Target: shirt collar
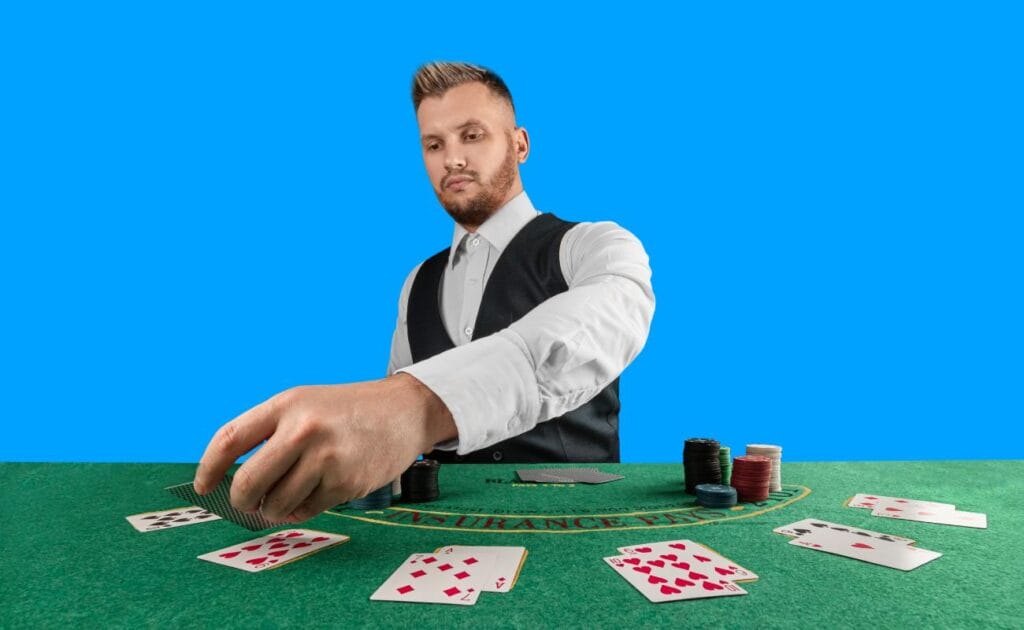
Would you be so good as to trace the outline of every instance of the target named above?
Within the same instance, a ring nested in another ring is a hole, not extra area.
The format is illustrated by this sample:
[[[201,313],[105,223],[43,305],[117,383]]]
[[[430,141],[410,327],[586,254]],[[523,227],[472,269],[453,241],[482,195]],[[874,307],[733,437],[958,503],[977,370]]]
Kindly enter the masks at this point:
[[[500,208],[477,229],[476,233],[482,237],[501,254],[515,235],[528,223],[540,213],[535,208],[524,190],[510,200]],[[449,257],[449,267],[454,266],[459,247],[469,233],[464,227],[456,222]]]

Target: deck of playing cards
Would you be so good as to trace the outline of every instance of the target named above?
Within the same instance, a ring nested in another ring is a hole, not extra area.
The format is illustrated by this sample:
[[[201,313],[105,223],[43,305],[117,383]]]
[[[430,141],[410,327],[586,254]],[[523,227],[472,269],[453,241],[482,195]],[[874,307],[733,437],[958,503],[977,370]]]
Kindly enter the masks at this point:
[[[622,555],[603,558],[605,562],[622,577],[652,602],[659,603],[663,602],[748,594],[737,582],[757,581],[758,576],[752,571],[741,566],[707,547],[690,540],[670,541],[649,543],[618,548]]]
[[[371,595],[370,600],[461,605],[474,605],[482,592],[506,593],[513,588],[528,553],[524,547],[476,546],[448,546],[431,553],[414,553]]]
[[[848,507],[872,509],[872,516],[912,521],[983,529],[987,528],[987,516],[983,513],[958,511],[953,504],[868,494],[857,494],[848,503]]]
[[[622,475],[603,472],[595,468],[532,468],[516,470],[517,474],[521,481],[530,482],[564,484],[574,483],[595,484],[600,484],[623,479]]]
[[[169,492],[180,498],[190,501],[216,515],[252,531],[258,531],[282,524],[272,522],[263,518],[261,514],[254,514],[244,513],[234,508],[230,502],[230,490],[232,479],[231,475],[226,475],[217,487],[205,495],[198,494],[191,482],[164,488]]]
[[[774,529],[773,531],[793,538],[789,544],[855,559],[882,566],[908,571],[915,569],[942,556],[940,553],[919,548],[913,545],[914,540],[896,536],[810,518]]]

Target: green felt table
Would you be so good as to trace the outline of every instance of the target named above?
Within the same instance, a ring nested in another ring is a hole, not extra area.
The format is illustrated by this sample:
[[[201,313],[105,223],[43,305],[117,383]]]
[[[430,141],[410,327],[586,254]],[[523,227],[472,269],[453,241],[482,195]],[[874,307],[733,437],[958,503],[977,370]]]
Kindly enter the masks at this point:
[[[1024,617],[1022,600],[1024,461],[971,462],[784,463],[783,490],[764,503],[724,511],[697,509],[681,487],[680,464],[599,465],[600,469],[624,474],[626,479],[602,485],[534,485],[515,482],[515,465],[443,465],[440,475],[442,497],[436,504],[396,505],[380,512],[329,511],[302,527],[350,535],[351,541],[271,571],[252,574],[198,560],[196,556],[258,536],[224,520],[141,534],[125,521],[127,515],[180,506],[163,487],[190,480],[195,466],[138,464],[0,464],[0,627],[277,627],[281,626],[574,627],[694,626],[699,627],[1021,627]],[[450,544],[526,546],[529,554],[515,588],[506,594],[483,593],[475,607],[374,602],[368,598],[408,555]],[[622,545],[687,538],[700,542],[760,574],[760,580],[746,585],[747,596],[652,604],[601,561]],[[906,573],[792,546],[773,528],[808,516],[909,537],[944,557]],[[844,501],[859,491],[956,503],[959,509],[988,513],[989,528],[983,530],[874,518],[869,511],[844,507]]]

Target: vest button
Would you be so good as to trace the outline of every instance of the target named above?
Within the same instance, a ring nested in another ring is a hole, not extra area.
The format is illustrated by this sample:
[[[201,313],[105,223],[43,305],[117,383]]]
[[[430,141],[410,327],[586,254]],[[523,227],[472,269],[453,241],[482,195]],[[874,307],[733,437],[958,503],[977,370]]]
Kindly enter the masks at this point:
[[[492,457],[495,462],[500,461],[503,459],[503,455],[501,451],[495,451],[492,453]]]

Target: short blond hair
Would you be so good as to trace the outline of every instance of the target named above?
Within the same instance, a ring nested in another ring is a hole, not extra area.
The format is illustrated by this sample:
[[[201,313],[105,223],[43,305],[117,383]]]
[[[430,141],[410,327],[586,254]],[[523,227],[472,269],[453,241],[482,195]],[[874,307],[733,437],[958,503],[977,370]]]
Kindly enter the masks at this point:
[[[414,74],[412,86],[412,97],[414,108],[417,112],[423,99],[429,97],[439,97],[452,88],[468,83],[477,82],[484,84],[497,96],[507,101],[515,114],[515,109],[511,94],[504,80],[490,69],[470,63],[437,61],[422,65]]]

